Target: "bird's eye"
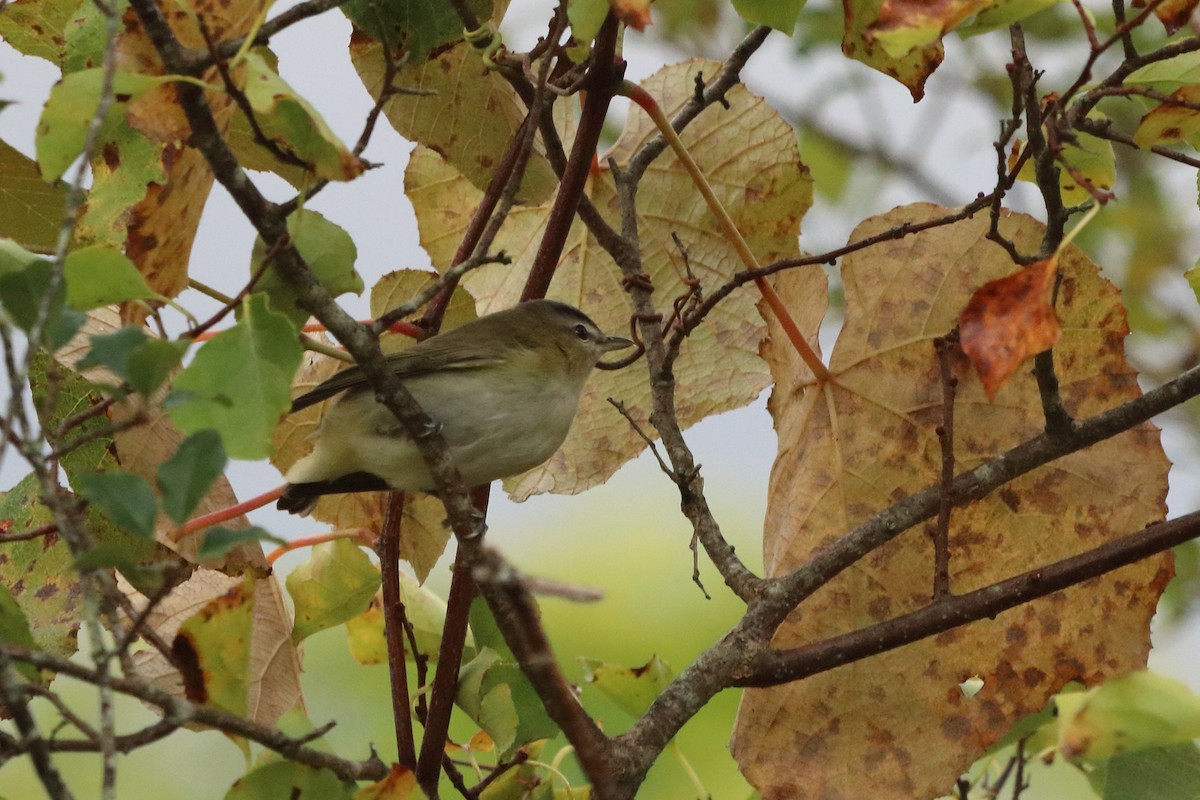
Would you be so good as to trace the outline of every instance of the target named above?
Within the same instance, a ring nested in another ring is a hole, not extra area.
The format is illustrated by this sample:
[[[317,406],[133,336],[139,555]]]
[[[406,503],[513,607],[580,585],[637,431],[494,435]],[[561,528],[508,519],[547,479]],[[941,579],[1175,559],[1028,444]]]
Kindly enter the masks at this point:
[[[590,334],[587,328],[581,324],[574,325],[574,331],[577,337],[581,340],[586,341],[590,338]]]

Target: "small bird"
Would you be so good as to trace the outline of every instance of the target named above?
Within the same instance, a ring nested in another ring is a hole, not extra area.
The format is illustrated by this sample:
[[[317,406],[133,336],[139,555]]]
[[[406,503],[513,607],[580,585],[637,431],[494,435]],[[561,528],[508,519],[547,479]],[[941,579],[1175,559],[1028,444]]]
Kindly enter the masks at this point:
[[[629,339],[605,335],[590,318],[576,308],[560,302],[537,299],[484,317],[387,356],[387,364],[437,425],[467,486],[477,485],[524,472],[544,462],[561,446],[573,421],[586,380],[603,354],[632,345]],[[420,453],[401,423],[376,398],[361,369],[352,365],[293,401],[292,413],[340,394],[315,431],[316,448],[287,471],[287,485],[276,507],[294,514],[308,514],[321,495],[376,490],[435,490],[435,484]]]

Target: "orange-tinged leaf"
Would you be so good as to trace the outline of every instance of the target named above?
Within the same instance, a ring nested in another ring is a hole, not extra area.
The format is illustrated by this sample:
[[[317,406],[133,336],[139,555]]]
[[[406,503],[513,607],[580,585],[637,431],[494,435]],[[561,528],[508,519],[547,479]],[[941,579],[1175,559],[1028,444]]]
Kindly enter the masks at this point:
[[[811,178],[799,159],[794,131],[760,99],[740,85],[729,93],[730,112],[703,114],[680,135],[761,263],[795,254],[799,222],[811,202]],[[641,253],[661,310],[669,317],[671,301],[687,294],[682,261],[670,233],[678,233],[703,292],[712,292],[741,269],[741,263],[676,158],[668,151],[651,164],[637,198]],[[562,448],[544,465],[504,483],[517,500],[542,492],[577,493],[606,480],[619,466],[645,448],[640,436],[607,403],[608,396],[620,399],[633,418],[645,423],[652,405],[646,373],[636,365],[624,370],[595,372],[588,381],[574,425]],[[756,352],[765,328],[754,312],[755,293],[750,290],[732,293],[688,339],[674,368],[681,424],[688,427],[706,416],[750,403],[770,380]],[[422,244],[439,270],[447,268],[481,194],[435,154],[418,147],[406,171],[406,187],[417,214]],[[607,332],[620,335],[628,330],[631,311],[622,288],[620,271],[582,223],[576,222],[569,234],[548,296],[580,307]],[[542,236],[549,204],[514,209],[494,245],[514,258],[511,266],[489,266],[469,273],[463,281],[484,314],[516,304]],[[693,95],[692,77],[719,68],[714,62],[695,60],[665,68],[641,84],[670,116]],[[647,115],[639,110],[629,114],[624,132],[609,154],[621,165],[658,132]],[[610,177],[600,172],[587,188],[592,201],[616,225],[618,202]]]
[[[641,32],[648,25],[652,24],[652,21],[649,8],[650,0],[609,0],[613,12],[619,20],[627,26]]]
[[[1198,0],[1165,0],[1154,7],[1154,14],[1162,23],[1168,34],[1173,34],[1188,23],[1197,6]],[[1143,8],[1148,5],[1147,0],[1134,0],[1133,7],[1138,8]]]
[[[381,781],[360,788],[353,794],[353,800],[405,800],[409,798],[424,797],[418,788],[414,772],[396,763],[386,778]]]
[[[1150,646],[1148,624],[1171,572],[1169,556],[1162,556],[912,645],[788,685],[745,692],[732,746],[743,771],[766,800],[785,798],[918,797],[944,795],[946,786],[1018,719],[1037,710],[1067,681],[1095,682],[1143,666]],[[1007,253],[986,238],[988,220],[982,216],[860,251],[844,259],[846,321],[829,362],[834,382],[818,387],[795,372],[796,357],[774,323],[764,352],[778,381],[769,406],[780,440],[769,488],[763,563],[769,576],[786,573],[853,527],[900,498],[937,484],[942,459],[935,429],[943,420],[941,375],[931,340],[950,331],[972,290],[1013,270]],[[983,499],[953,510],[950,528],[950,591],[964,594],[1037,566],[1088,550],[1164,517],[1167,464],[1156,427],[1147,424],[1022,476]],[[1076,247],[1059,253],[1063,276],[1058,308],[1063,333],[1054,353],[1066,408],[1079,418],[1093,415],[1139,395],[1135,373],[1124,358],[1123,339],[1129,331],[1118,293]],[[811,597],[779,630],[773,645],[791,648],[897,617],[929,604],[934,552],[923,530],[910,530],[855,564]],[[964,359],[955,364],[954,445],[957,471],[972,469],[1043,431],[1041,400],[1032,374],[1018,374],[990,401]],[[935,206],[917,204],[865,221],[851,241],[946,214]],[[1005,213],[999,230],[1025,252],[1038,248],[1045,228],[1030,217]],[[783,298],[794,305],[811,292],[786,273],[776,283]],[[983,680],[981,691],[968,699],[958,686],[971,675]]]
[[[1058,264],[1056,255],[1025,266],[1014,274],[984,284],[972,295],[960,319],[962,348],[977,370],[989,399],[993,398],[999,389],[1027,359],[1052,347],[1059,339],[1060,325],[1051,300]]]

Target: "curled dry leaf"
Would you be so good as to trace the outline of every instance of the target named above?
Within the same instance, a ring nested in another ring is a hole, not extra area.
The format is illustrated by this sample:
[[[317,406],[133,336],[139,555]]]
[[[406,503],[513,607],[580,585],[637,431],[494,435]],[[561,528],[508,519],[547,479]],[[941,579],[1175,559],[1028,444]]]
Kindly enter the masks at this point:
[[[939,796],[983,750],[1070,680],[1094,683],[1144,665],[1150,644],[1148,625],[1172,568],[1167,554],[924,641],[788,685],[745,692],[731,747],[743,771],[766,799]],[[892,502],[937,483],[942,458],[935,428],[943,421],[941,375],[931,339],[948,333],[973,289],[1012,270],[1006,252],[985,238],[989,220],[981,217],[884,243],[845,258],[846,319],[829,364],[835,381],[819,387],[794,378],[795,356],[775,326],[764,350],[778,382],[770,406],[779,437],[779,452],[770,481],[764,547],[767,574],[783,575]],[[1155,426],[1147,424],[1022,476],[982,500],[953,510],[949,535],[951,591],[961,594],[1095,546],[1163,518],[1168,465]],[[1135,373],[1125,360],[1122,343],[1128,329],[1118,293],[1076,247],[1060,254],[1063,276],[1059,309],[1064,333],[1054,353],[1067,409],[1082,418],[1139,395]],[[933,550],[922,530],[911,530],[865,557],[820,590],[777,632],[775,647],[794,647],[898,617],[928,604],[932,592]],[[972,469],[1042,431],[1044,422],[1033,376],[1017,375],[990,402],[964,361],[958,361],[954,448],[958,471]],[[916,204],[866,221],[855,232],[851,241],[946,214],[935,206]],[[1044,227],[1025,215],[1004,215],[1000,230],[1026,252],[1038,248]],[[787,274],[777,284],[785,300],[810,292]],[[973,674],[983,679],[983,689],[968,699],[957,686]]]
[[[759,98],[739,84],[728,92],[731,110],[711,106],[683,131],[682,138],[757,257],[764,263],[796,253],[799,221],[811,203],[811,178],[799,159],[793,130]],[[740,262],[678,162],[668,150],[650,166],[638,192],[639,242],[644,266],[654,285],[657,304],[669,316],[672,301],[687,294],[680,254],[669,236],[679,234],[702,290],[710,293],[740,270]],[[520,500],[541,492],[576,493],[602,482],[646,445],[607,402],[608,396],[622,400],[633,418],[645,425],[652,404],[643,363],[622,370],[597,372],[589,379],[575,423],[562,448],[545,465],[504,482],[511,495]],[[757,351],[765,328],[754,310],[754,292],[745,289],[727,297],[688,339],[675,368],[678,420],[685,428],[711,415],[752,402],[770,380]],[[439,269],[448,267],[481,193],[433,152],[418,147],[406,171],[406,189],[416,211],[422,243]],[[578,220],[569,234],[548,295],[581,308],[607,332],[623,336],[629,329],[631,309],[626,301],[618,267]],[[514,259],[510,266],[489,265],[464,276],[463,285],[476,297],[481,314],[510,307],[518,301],[543,232],[550,205],[514,208],[494,245]],[[669,66],[642,83],[669,117],[691,98],[695,73],[715,74],[720,64],[698,60]],[[632,110],[623,133],[609,155],[622,165],[657,133],[647,114]],[[618,229],[618,201],[610,177],[603,172],[592,180],[587,193],[597,207]]]
[[[1028,265],[1011,275],[989,282],[978,289],[971,297],[960,319],[961,346],[977,370],[989,399],[993,399],[999,389],[1027,359],[1052,347],[1060,337],[1060,325],[1052,301],[1053,289],[1058,270],[1057,255]]]

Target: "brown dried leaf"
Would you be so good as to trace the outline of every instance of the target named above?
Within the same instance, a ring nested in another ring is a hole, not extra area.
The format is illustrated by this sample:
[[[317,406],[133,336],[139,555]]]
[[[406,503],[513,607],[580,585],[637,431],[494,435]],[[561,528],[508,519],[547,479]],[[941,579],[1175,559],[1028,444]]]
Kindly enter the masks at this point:
[[[743,771],[767,799],[938,796],[988,746],[1069,680],[1096,682],[1144,665],[1149,646],[1148,623],[1172,570],[1165,554],[945,634],[793,684],[745,693],[732,745]],[[989,220],[979,217],[848,255],[843,267],[848,312],[830,364],[835,382],[819,388],[793,376],[795,357],[775,325],[765,352],[779,381],[770,406],[779,435],[779,453],[771,478],[764,547],[764,565],[770,575],[783,574],[894,500],[937,483],[941,452],[934,429],[942,420],[940,373],[931,340],[948,332],[973,289],[1012,270],[1007,254],[985,238]],[[1087,550],[1163,517],[1167,467],[1155,426],[1147,424],[1021,477],[983,500],[953,511],[950,533],[952,592],[969,592],[1035,566]],[[1118,293],[1077,248],[1059,255],[1064,276],[1059,308],[1064,334],[1054,353],[1067,409],[1078,416],[1091,415],[1139,395],[1135,374],[1125,360],[1122,341],[1128,330]],[[774,645],[788,648],[891,619],[930,602],[933,549],[921,531],[910,531],[856,564],[819,592],[779,630]],[[1040,398],[1030,374],[1016,376],[989,403],[982,386],[960,361],[954,442],[957,470],[971,469],[1043,430]],[[865,221],[851,240],[943,215],[944,209],[918,204]],[[1044,228],[1027,216],[1005,215],[1000,230],[1024,250],[1037,248]],[[983,690],[968,700],[956,686],[974,674],[984,679]],[[778,285],[785,300],[797,291],[788,279]]]
[[[771,108],[739,85],[727,95],[733,110],[705,112],[681,136],[758,258],[764,262],[795,254],[799,222],[811,201],[811,180],[798,155],[793,131]],[[676,159],[668,152],[651,164],[638,195],[641,253],[661,306],[669,315],[671,301],[686,294],[681,258],[669,235],[678,232],[688,252],[691,266],[704,291],[712,292],[740,269],[739,260]],[[606,480],[618,467],[644,449],[644,442],[607,403],[608,396],[622,400],[633,417],[644,424],[651,406],[645,371],[635,366],[625,370],[597,372],[588,382],[576,421],[562,448],[543,466],[504,483],[516,500],[542,492],[577,493]],[[754,310],[754,293],[744,290],[728,297],[689,338],[675,367],[679,421],[686,427],[709,415],[744,405],[754,399],[769,380],[757,350],[764,328]],[[438,269],[446,269],[481,194],[430,151],[417,148],[406,172],[406,187],[416,209],[422,242]],[[631,310],[626,301],[618,268],[578,221],[570,232],[548,296],[582,308],[608,333],[622,334],[628,329]],[[490,266],[471,272],[463,281],[485,314],[516,304],[543,232],[549,206],[515,208],[495,244],[514,259],[512,266]],[[698,70],[711,75],[720,65],[700,60],[669,66],[642,83],[669,116],[692,96],[692,79]],[[610,155],[620,164],[657,133],[647,114],[634,110]],[[613,220],[618,203],[609,177],[603,174],[592,181],[588,192],[596,206]]]
[[[1028,265],[1015,273],[985,284],[972,295],[960,318],[961,346],[977,370],[989,399],[993,399],[999,389],[1027,359],[1052,347],[1060,337],[1060,326],[1052,301],[1052,292],[1058,268],[1057,255]]]

